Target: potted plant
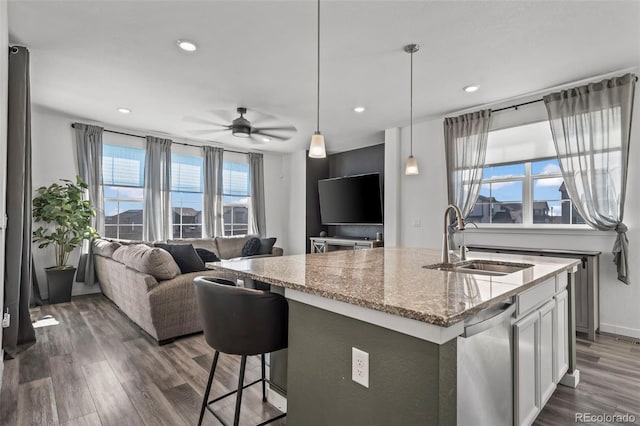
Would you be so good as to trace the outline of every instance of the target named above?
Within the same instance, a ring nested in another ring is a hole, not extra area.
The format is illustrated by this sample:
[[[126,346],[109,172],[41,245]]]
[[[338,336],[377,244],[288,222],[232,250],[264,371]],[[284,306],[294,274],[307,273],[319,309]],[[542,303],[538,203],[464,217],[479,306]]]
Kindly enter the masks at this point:
[[[54,183],[48,187],[41,187],[36,190],[37,194],[33,200],[33,218],[36,223],[44,223],[33,232],[33,242],[38,244],[39,249],[54,245],[56,266],[46,268],[48,290],[50,303],[60,303],[70,301],[73,282],[76,268],[67,264],[70,253],[86,239],[99,236],[91,224],[91,219],[97,215],[88,201],[83,199],[83,193],[89,186],[78,176],[75,185],[71,180],[61,179],[62,184]]]

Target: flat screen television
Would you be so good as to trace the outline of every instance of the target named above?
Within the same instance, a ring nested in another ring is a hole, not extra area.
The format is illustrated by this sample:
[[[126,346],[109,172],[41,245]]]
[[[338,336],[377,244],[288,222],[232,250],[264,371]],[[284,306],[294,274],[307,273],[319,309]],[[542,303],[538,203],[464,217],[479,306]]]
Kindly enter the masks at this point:
[[[365,225],[383,225],[383,213],[380,175],[376,173],[344,177],[318,180],[318,185],[321,219],[323,225],[354,225],[358,224]]]

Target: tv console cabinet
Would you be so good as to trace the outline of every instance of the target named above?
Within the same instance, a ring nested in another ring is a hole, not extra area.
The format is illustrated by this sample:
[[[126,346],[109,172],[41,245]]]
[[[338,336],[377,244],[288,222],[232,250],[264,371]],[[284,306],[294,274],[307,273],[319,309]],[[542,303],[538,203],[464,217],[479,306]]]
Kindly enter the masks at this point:
[[[380,247],[384,247],[384,242],[380,241],[360,238],[325,237],[324,237],[310,237],[311,253],[325,253],[330,251],[350,249],[354,249],[354,250]]]

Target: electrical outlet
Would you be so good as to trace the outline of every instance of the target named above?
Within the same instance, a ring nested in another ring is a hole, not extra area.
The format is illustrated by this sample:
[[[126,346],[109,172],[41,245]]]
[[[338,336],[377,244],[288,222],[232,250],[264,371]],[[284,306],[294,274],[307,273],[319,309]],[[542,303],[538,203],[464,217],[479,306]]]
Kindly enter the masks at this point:
[[[354,347],[352,347],[352,380],[357,383],[369,389],[369,354],[365,352]]]
[[[413,221],[413,227],[419,228],[420,226],[421,228],[421,219],[417,218],[416,217]]]
[[[2,328],[8,328],[10,325],[10,315],[7,307],[7,311],[3,314],[2,321]]]

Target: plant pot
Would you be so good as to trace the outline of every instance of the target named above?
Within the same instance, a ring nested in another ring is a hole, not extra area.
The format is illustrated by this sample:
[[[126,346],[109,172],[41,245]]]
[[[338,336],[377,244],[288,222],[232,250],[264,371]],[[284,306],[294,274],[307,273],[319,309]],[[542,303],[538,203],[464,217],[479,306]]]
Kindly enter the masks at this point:
[[[45,270],[47,278],[47,282],[49,299],[50,304],[61,303],[70,302],[71,298],[72,289],[76,268],[59,269],[53,268],[46,268]]]

